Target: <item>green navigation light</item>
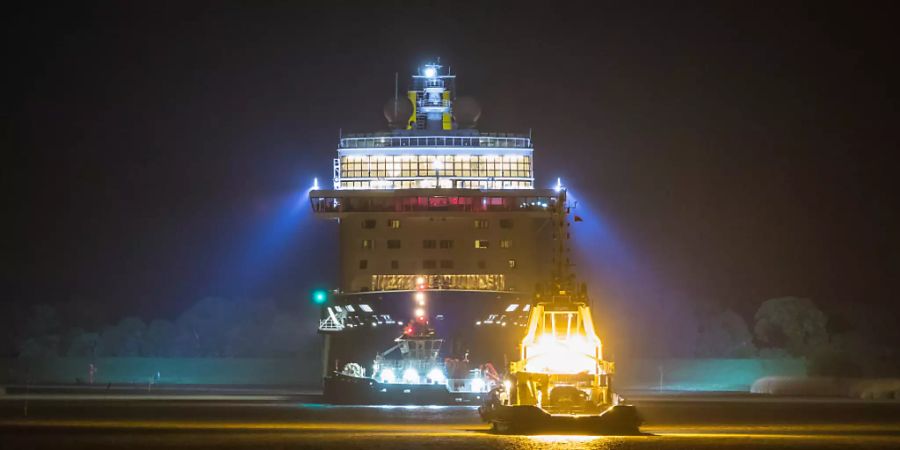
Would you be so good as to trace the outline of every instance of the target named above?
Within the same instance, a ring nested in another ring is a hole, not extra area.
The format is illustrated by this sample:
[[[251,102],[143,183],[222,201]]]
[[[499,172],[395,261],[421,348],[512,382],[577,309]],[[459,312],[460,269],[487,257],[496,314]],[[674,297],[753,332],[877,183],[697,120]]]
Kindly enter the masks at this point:
[[[313,301],[317,304],[322,304],[326,302],[327,298],[327,294],[325,290],[316,290],[313,294]]]

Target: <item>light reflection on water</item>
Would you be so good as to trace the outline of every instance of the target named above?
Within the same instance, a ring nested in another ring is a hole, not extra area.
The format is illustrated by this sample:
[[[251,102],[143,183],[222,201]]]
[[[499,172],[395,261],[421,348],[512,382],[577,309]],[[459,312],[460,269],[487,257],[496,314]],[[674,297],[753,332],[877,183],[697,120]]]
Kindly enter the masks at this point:
[[[544,443],[559,443],[578,442],[580,443],[603,439],[603,437],[599,436],[571,435],[534,435],[527,438]]]

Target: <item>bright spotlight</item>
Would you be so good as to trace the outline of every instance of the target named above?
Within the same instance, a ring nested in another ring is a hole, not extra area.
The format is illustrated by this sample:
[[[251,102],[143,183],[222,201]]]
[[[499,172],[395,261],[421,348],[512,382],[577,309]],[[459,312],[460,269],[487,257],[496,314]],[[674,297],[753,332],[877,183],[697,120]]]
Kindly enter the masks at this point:
[[[406,383],[417,383],[420,381],[418,372],[412,368],[407,368],[403,373],[403,381]]]
[[[473,378],[471,382],[471,387],[473,391],[478,392],[483,392],[485,387],[485,385],[484,381],[480,378]]]
[[[425,313],[424,309],[422,308],[417,308],[415,311],[415,317],[419,318],[424,317]]]
[[[422,276],[416,278],[416,284],[418,285],[422,285],[426,282],[425,281],[424,277],[420,277]]]
[[[424,76],[429,78],[433,78],[437,75],[437,71],[436,68],[432,67],[426,67],[423,72]]]
[[[416,300],[419,305],[424,305],[425,303],[425,294],[422,292],[416,292],[415,297]]]
[[[437,368],[433,368],[428,374],[427,376],[432,382],[437,384],[441,384],[445,382],[446,378],[441,370]]]
[[[394,383],[396,380],[395,374],[391,368],[387,368],[383,370],[382,370],[380,378],[383,383]]]
[[[557,178],[557,182],[554,188],[554,189],[556,192],[560,192],[562,189],[561,178]]]
[[[317,177],[314,177],[314,181],[312,189],[315,190],[319,190],[319,186],[318,179]]]

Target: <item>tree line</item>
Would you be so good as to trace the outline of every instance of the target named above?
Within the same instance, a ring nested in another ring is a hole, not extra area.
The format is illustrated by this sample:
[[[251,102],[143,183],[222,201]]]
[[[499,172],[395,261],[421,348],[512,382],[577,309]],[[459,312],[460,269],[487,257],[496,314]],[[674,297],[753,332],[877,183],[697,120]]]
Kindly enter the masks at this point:
[[[809,299],[794,297],[782,297],[765,300],[755,312],[752,330],[740,315],[730,309],[705,314],[698,318],[693,347],[695,357],[723,357],[738,358],[759,357],[766,358],[791,357],[806,358],[809,375],[838,376],[850,377],[868,375],[899,375],[900,371],[896,350],[875,342],[869,342],[858,329],[829,329],[829,317]]]
[[[309,322],[317,320],[302,311],[281,307],[271,300],[234,300],[212,297],[201,299],[173,320],[158,319],[147,322],[136,316],[125,317],[115,323],[89,330],[67,317],[55,306],[44,304],[31,307],[22,322],[13,326],[13,348],[7,349],[7,353],[26,358],[55,357],[287,357],[304,356],[318,351],[319,340],[315,338],[315,327]]]

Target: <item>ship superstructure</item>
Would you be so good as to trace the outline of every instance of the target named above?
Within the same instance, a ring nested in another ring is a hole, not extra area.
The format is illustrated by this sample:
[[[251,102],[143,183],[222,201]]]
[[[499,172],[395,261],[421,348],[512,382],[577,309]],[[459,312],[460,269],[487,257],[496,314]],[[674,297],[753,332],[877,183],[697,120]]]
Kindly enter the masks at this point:
[[[326,336],[324,359],[326,372],[352,361],[369,361],[396,339],[409,320],[424,320],[443,341],[440,357],[470,362],[477,366],[491,361],[502,367],[504,358],[515,354],[515,332],[507,338],[503,330],[525,327],[536,282],[546,279],[560,256],[553,250],[560,237],[554,222],[565,201],[565,190],[534,188],[533,145],[530,133],[481,133],[476,127],[480,112],[472,99],[455,97],[456,77],[437,63],[423,65],[412,78],[406,96],[396,94],[383,109],[391,129],[382,133],[341,134],[334,163],[333,189],[310,191],[311,209],[322,218],[336,219],[339,228],[340,282],[323,308],[319,331]]]

